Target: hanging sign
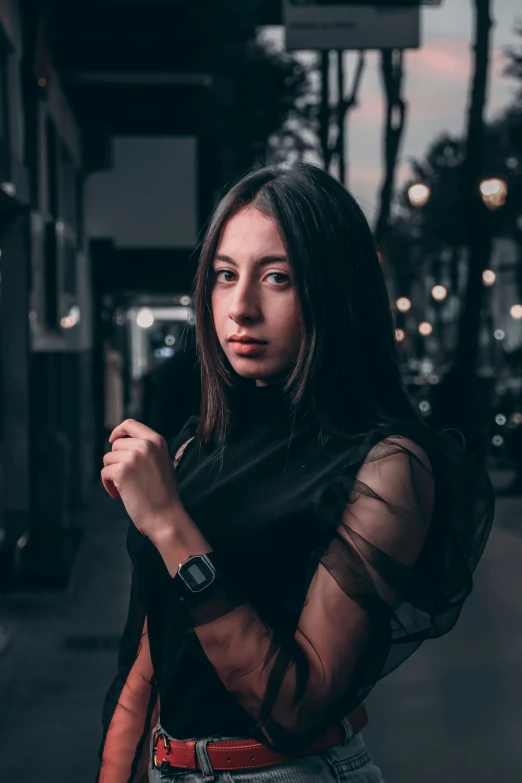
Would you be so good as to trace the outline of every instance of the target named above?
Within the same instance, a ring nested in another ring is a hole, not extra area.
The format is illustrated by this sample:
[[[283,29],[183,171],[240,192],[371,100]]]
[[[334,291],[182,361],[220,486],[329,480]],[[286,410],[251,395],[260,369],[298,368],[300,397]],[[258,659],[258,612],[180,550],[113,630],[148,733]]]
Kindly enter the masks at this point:
[[[418,5],[392,5],[388,2],[384,4],[354,4],[348,0],[283,0],[287,50],[317,50],[340,49],[346,50],[389,49],[403,49],[418,48],[420,44],[420,9]]]

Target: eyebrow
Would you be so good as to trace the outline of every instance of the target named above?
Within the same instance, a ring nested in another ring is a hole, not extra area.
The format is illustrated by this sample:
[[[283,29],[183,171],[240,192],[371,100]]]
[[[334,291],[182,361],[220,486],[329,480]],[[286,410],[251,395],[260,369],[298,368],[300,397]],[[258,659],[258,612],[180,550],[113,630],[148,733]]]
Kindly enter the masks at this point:
[[[275,262],[283,262],[288,263],[288,257],[285,255],[280,255],[275,254],[271,255],[267,255],[260,257],[262,258],[257,259],[256,263],[261,266],[265,266]],[[224,254],[215,254],[213,261],[223,261],[231,264],[237,266],[237,263],[230,257]]]

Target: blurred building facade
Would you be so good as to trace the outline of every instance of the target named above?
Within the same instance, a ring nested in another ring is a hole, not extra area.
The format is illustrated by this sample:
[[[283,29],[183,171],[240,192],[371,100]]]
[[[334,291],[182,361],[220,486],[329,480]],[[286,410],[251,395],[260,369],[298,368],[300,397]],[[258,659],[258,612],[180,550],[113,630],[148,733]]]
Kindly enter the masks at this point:
[[[2,511],[1,544],[1,578],[3,585],[26,579],[53,585],[63,582],[74,541],[71,515],[86,499],[92,476],[92,429],[90,420],[89,389],[91,347],[89,273],[83,229],[83,188],[84,166],[80,129],[52,63],[42,13],[24,13],[25,5],[14,1],[0,5],[2,134],[1,145],[1,361]]]
[[[183,137],[194,140],[195,228],[199,232],[224,184],[241,169],[233,144],[223,142],[222,114],[235,100],[233,73],[236,53],[253,38],[263,3],[226,0],[217,4],[147,0],[76,2],[61,0],[3,0],[0,9],[0,590],[16,585],[65,586],[80,531],[75,527],[75,513],[86,504],[94,481],[98,478],[104,438],[104,344],[112,340],[112,349],[130,357],[122,312],[145,305],[160,307],[180,305],[173,295],[188,292],[196,266],[191,247],[120,247],[112,236],[91,240],[85,228],[85,184],[91,174],[112,169],[115,137]],[[129,390],[123,377],[124,402],[132,409]]]

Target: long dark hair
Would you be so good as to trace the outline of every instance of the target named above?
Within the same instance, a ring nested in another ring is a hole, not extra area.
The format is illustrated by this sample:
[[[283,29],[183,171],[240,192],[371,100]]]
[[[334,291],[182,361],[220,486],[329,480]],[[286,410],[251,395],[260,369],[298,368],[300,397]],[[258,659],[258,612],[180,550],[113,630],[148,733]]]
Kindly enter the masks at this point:
[[[301,322],[301,344],[297,359],[284,388],[294,409],[311,411],[326,429],[349,434],[362,433],[370,426],[399,418],[419,418],[403,385],[396,351],[393,322],[389,300],[373,236],[363,213],[355,200],[337,180],[316,165],[301,162],[282,166],[268,166],[252,171],[238,181],[221,200],[210,219],[202,244],[195,284],[195,304],[197,344],[201,367],[202,394],[199,426],[195,439],[207,443],[214,435],[223,440],[230,420],[230,389],[241,382],[222,350],[215,331],[211,307],[213,276],[212,262],[227,221],[245,206],[254,207],[272,219],[280,232],[292,269]]]

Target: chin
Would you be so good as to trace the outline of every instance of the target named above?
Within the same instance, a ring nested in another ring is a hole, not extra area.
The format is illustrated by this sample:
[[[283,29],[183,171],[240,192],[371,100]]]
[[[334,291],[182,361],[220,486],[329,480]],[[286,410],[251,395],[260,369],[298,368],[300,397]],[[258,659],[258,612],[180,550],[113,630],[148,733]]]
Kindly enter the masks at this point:
[[[246,379],[260,378],[267,374],[265,370],[251,361],[242,361],[238,362],[234,362],[232,365],[233,370],[240,376]]]
[[[237,359],[235,356],[233,361],[229,360],[232,367],[236,374],[246,379],[262,380],[267,382],[278,377],[284,372],[283,368],[276,368],[267,366],[266,363],[258,362],[252,359],[244,358]]]

